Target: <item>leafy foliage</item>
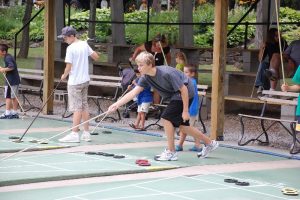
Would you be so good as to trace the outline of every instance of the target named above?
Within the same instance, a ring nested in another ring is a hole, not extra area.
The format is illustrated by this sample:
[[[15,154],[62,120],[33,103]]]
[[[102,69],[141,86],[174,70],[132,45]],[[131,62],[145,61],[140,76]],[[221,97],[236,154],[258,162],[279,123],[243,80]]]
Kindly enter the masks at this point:
[[[213,43],[214,31],[213,25],[204,25],[199,23],[214,23],[214,4],[207,3],[197,7],[197,8],[193,13],[193,21],[200,24],[194,26],[194,42],[195,46],[207,47],[211,47]],[[14,38],[14,34],[22,27],[22,19],[24,11],[24,6],[15,6],[17,7],[5,8],[7,9],[0,8],[0,39],[10,40]],[[146,41],[146,25],[142,24],[126,24],[125,27],[127,44],[139,44]],[[179,25],[159,25],[150,25],[149,30],[149,39],[153,38],[158,33],[166,34],[170,44],[176,44],[178,41],[179,29]],[[33,41],[42,41],[44,37],[44,15],[43,12],[30,24],[30,39]],[[165,22],[170,23],[178,23],[178,10],[172,10],[170,11],[163,11],[160,13],[150,12],[150,22],[154,22],[161,23]],[[96,41],[101,42],[107,42],[111,34],[111,24],[107,23],[96,23]],[[234,47],[243,44],[244,38],[245,26],[242,25],[237,27],[228,39],[228,47]],[[300,22],[300,12],[289,8],[280,7],[280,21],[285,22]],[[299,38],[299,29],[297,25],[281,25],[281,30],[286,40],[291,41]],[[147,22],[147,12],[143,11],[135,11],[130,13],[125,13],[124,18],[126,22]],[[244,6],[239,6],[229,12],[228,17],[228,22],[237,22],[244,14],[248,8]],[[80,33],[83,39],[87,38],[88,22],[76,22],[72,21],[71,25],[75,27]],[[85,11],[71,9],[71,19],[84,20],[89,20],[89,10]],[[111,16],[110,9],[97,9],[96,21],[111,21]],[[245,18],[243,22],[256,22],[256,17],[254,11]],[[254,38],[255,30],[255,26],[248,26],[248,39]],[[228,25],[228,31],[234,26]],[[33,11],[33,14],[38,11]]]

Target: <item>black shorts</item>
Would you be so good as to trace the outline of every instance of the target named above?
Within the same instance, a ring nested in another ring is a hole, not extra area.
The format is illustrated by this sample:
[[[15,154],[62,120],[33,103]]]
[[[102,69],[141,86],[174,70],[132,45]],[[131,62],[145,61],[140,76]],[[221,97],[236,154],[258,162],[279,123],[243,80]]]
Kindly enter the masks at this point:
[[[174,127],[179,127],[180,125],[189,126],[189,120],[183,122],[182,116],[183,108],[183,102],[180,100],[172,100],[164,110],[161,116],[161,118],[162,118],[169,121],[173,124]],[[189,101],[189,105],[190,105],[193,99],[190,99]]]

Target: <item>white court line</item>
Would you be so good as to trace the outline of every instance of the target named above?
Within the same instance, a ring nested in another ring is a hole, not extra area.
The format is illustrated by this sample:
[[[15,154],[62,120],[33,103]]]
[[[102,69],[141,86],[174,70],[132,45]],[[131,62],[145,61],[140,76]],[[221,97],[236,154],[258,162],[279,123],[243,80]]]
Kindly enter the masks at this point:
[[[101,192],[105,192],[110,191],[117,189],[132,187],[139,185],[151,183],[154,183],[160,181],[172,179],[177,177],[179,176],[174,176],[176,177],[170,177],[159,179],[152,180],[148,181],[146,181],[139,183],[132,184],[126,185],[115,187],[104,189],[98,190],[96,191],[83,193],[79,195],[74,195],[61,198],[57,199],[54,200],[61,200],[65,199],[74,198],[87,195],[93,194]]]
[[[133,167],[138,168],[140,169],[141,167],[135,164],[131,164],[125,163],[118,161],[114,161],[118,159],[113,160],[107,159],[106,159],[99,157],[92,157],[91,155],[91,158],[99,160],[107,161],[112,163],[116,163],[121,165],[132,166],[130,167],[135,166]],[[174,167],[178,167],[180,166],[170,164],[166,164],[166,165],[162,165],[164,166],[168,165],[169,166]],[[86,155],[84,154],[72,154],[74,155],[83,157]],[[154,161],[152,162],[156,162],[158,161]],[[135,158],[138,159],[138,157]],[[132,161],[135,162],[135,160]],[[150,160],[149,158],[148,160]]]
[[[276,188],[281,188],[287,185],[282,183],[277,183],[275,184],[273,183],[260,181],[252,179],[246,178],[248,179],[242,179],[243,181],[247,181],[253,183],[257,183],[255,184],[270,186]],[[220,174],[216,174],[214,175],[219,176],[227,178],[240,179],[239,177],[235,177],[227,175]]]
[[[102,158],[100,156],[98,157],[91,156],[88,158],[91,158],[95,160],[104,161],[110,162],[111,163],[115,163],[123,165],[132,167],[137,168],[138,168],[137,165],[135,165],[127,163],[123,163],[116,161],[108,159]],[[85,157],[87,155],[83,154],[80,154],[76,153],[78,154],[73,153],[75,154],[70,153],[73,155],[81,157]],[[115,159],[113,158],[109,157],[112,159]]]
[[[46,163],[50,165],[57,164],[73,164],[86,163],[93,162],[97,162],[97,160],[89,160],[87,161],[78,161],[74,162],[74,161],[65,162],[61,162],[57,163],[57,162],[53,163],[49,162],[51,163]],[[30,164],[32,165],[27,164],[29,165],[18,165],[10,166],[0,167],[0,169],[12,168],[16,168],[27,167],[36,166],[36,164]]]
[[[135,187],[148,190],[155,192],[161,192],[163,194],[171,195],[172,196],[181,198],[191,200],[196,200],[196,199],[188,197],[187,197],[180,195],[175,194],[171,192],[163,192],[155,189],[142,187],[143,186],[135,186]]]
[[[60,170],[69,171],[73,171],[68,169],[67,169],[53,166],[45,164],[43,164],[35,162],[27,161],[20,159],[19,160],[19,161],[27,163],[34,164],[38,166],[42,166],[55,169]]]
[[[254,190],[249,190],[245,188],[237,187],[233,185],[228,185],[215,182],[211,181],[203,180],[192,177],[186,177],[188,178],[201,181],[203,182],[215,184],[219,185],[224,186],[230,187],[238,190],[241,190],[250,192],[263,195],[266,196],[273,197],[279,199],[291,200],[288,198],[286,198],[273,195],[261,192],[253,191]],[[257,185],[257,187],[261,187],[263,186],[265,187],[269,185]]]
[[[143,158],[133,155],[135,156],[129,155],[121,154],[124,155],[125,155],[125,159],[128,158],[133,159],[134,163],[136,159],[146,159],[152,162],[153,163],[163,163],[160,161],[156,161],[150,158],[144,157]],[[163,166],[177,167],[181,167],[180,166],[176,165],[174,165],[168,162],[164,162],[164,165]],[[86,154],[77,154],[76,155],[80,156],[84,156]],[[113,161],[118,163],[120,164],[122,164],[117,161]],[[75,154],[74,155],[76,154],[74,153],[71,152],[71,154]]]

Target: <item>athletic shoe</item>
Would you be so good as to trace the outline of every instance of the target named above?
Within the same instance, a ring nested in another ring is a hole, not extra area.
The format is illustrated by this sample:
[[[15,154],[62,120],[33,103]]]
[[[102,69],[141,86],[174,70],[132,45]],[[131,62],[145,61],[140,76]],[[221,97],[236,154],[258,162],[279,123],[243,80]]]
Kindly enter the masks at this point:
[[[6,115],[4,112],[0,117],[0,119],[12,119],[12,115]]]
[[[90,134],[88,131],[83,131],[83,132],[80,139],[84,141],[89,142],[91,141]]]
[[[214,151],[219,145],[217,141],[213,140],[212,139],[211,144],[209,144],[203,147],[201,152],[197,154],[197,156],[202,158],[206,158],[210,152]]]
[[[17,112],[16,114],[12,114],[11,117],[11,119],[19,119],[19,116]]]
[[[202,148],[200,147],[193,146],[193,147],[188,150],[190,151],[197,152],[201,152],[202,150]]]
[[[179,145],[176,145],[175,148],[176,151],[183,151],[183,147]]]
[[[60,139],[59,138],[59,142],[70,143],[78,143],[80,142],[78,133],[74,132],[71,132],[71,133]]]
[[[159,155],[155,156],[155,160],[160,161],[176,161],[178,160],[177,153],[178,152],[172,152],[166,149],[164,149],[166,150]]]

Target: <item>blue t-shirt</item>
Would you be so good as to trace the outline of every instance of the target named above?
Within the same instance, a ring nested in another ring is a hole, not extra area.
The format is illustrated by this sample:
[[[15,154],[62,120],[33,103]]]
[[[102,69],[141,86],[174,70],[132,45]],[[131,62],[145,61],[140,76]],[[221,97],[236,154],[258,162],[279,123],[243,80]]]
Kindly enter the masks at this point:
[[[13,70],[6,72],[6,77],[9,82],[11,86],[19,85],[20,83],[20,79],[19,74],[17,69],[17,65],[13,57],[9,54],[6,54],[4,58],[5,68],[8,68],[13,69]],[[8,85],[7,81],[6,80],[5,85]]]
[[[199,102],[198,91],[197,86],[197,82],[195,78],[191,78],[194,88],[194,94],[195,94],[193,98],[193,100],[189,108],[189,112],[190,116],[197,116],[198,114]]]
[[[149,103],[153,102],[153,96],[151,90],[151,88],[149,87],[145,87],[147,88],[143,88],[145,89],[140,93],[139,94],[137,97],[137,104],[140,105],[143,103]],[[136,84],[139,80],[139,78],[136,78]]]

